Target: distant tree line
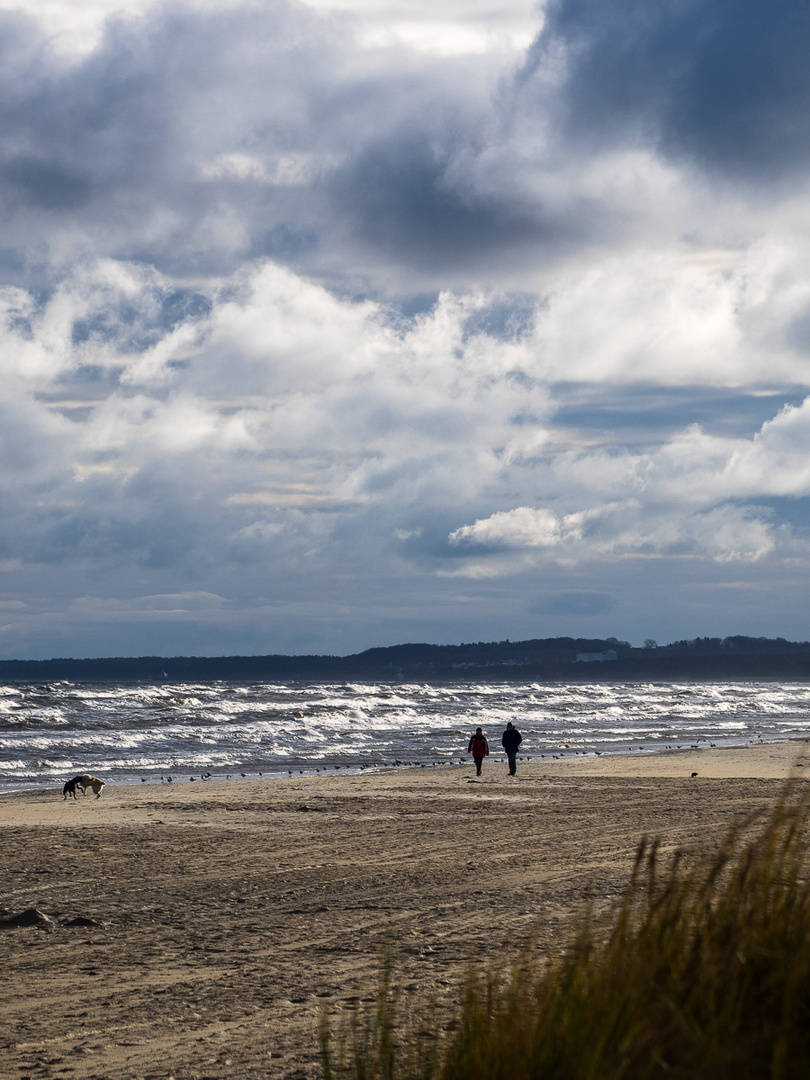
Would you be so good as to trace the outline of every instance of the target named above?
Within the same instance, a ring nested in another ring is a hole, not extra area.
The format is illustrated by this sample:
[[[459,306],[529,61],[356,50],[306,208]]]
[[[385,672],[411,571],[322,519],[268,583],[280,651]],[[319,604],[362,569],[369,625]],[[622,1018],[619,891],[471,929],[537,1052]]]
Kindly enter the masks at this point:
[[[640,648],[614,637],[599,639],[562,637],[517,641],[481,642],[444,645],[413,643],[374,648],[346,656],[320,655],[289,656],[281,655],[213,657],[134,657],[0,661],[0,680],[8,682],[98,681],[133,682],[220,681],[249,682],[310,681],[334,682],[373,679],[394,682],[492,679],[506,681],[606,681],[692,679],[776,679],[798,681],[810,679],[810,643],[738,635],[727,637],[701,637],[659,645],[650,638]],[[611,658],[601,663],[582,663],[577,660],[601,654]]]

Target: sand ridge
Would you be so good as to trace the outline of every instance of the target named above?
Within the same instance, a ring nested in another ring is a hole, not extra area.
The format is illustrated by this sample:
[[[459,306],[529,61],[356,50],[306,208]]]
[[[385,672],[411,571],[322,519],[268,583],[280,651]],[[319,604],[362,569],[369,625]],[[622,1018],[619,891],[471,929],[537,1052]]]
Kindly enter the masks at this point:
[[[315,1032],[323,1011],[336,1018],[373,993],[382,950],[393,941],[403,1001],[431,996],[439,1012],[450,1009],[468,962],[513,956],[530,939],[542,950],[555,950],[586,899],[602,907],[620,896],[641,835],[661,836],[665,850],[700,850],[713,843],[733,817],[769,809],[789,775],[810,777],[810,743],[800,741],[747,748],[519,762],[518,777],[509,779],[500,757],[489,758],[478,781],[472,765],[310,778],[106,787],[102,797],[63,801],[60,790],[23,793],[0,798],[0,839],[4,870],[0,918],[34,906],[53,920],[48,926],[0,930],[6,991],[0,1004],[0,1040],[5,1076],[96,1077],[111,1080],[221,1077],[223,1070],[245,1078],[317,1076]]]

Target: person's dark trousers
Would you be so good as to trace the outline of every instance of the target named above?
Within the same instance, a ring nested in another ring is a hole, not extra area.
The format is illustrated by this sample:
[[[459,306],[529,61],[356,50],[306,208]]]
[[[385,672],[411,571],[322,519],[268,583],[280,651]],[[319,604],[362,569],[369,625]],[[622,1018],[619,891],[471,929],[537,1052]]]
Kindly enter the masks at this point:
[[[474,759],[476,770],[477,775],[481,775],[482,766],[483,758],[475,757]]]
[[[516,757],[517,751],[511,752],[507,751],[507,755],[509,767],[509,775],[516,775]]]

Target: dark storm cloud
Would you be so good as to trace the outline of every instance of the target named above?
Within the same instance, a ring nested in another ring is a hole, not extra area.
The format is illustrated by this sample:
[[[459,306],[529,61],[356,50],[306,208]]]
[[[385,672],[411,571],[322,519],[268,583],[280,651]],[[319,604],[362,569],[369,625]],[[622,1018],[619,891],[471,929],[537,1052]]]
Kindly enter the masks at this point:
[[[363,242],[395,259],[444,268],[480,258],[495,250],[518,246],[558,243],[565,232],[563,222],[547,220],[504,197],[465,189],[453,175],[455,137],[437,141],[430,131],[421,132],[394,133],[368,145],[329,179],[328,190],[333,207],[353,222],[355,235]]]
[[[3,136],[1,173],[7,190],[21,202],[47,210],[73,211],[116,190],[129,191],[148,177],[158,179],[154,168],[165,155],[167,110],[160,107],[171,67],[162,67],[160,40],[138,40],[127,34],[111,32],[103,48],[78,65],[57,62],[48,55],[44,41],[37,42],[40,63],[30,66],[24,79],[19,78],[18,63],[32,50],[33,25],[28,35],[3,33],[5,61],[0,78],[2,101],[0,108],[0,130]],[[12,16],[13,29],[20,31]]]
[[[258,10],[243,8],[226,12],[156,11],[140,19],[112,21],[99,47],[81,60],[68,60],[50,55],[40,29],[20,17],[0,14],[0,196],[7,213],[5,235],[10,251],[41,254],[43,246],[58,251],[60,237],[81,235],[82,245],[105,255],[139,259],[152,265],[217,272],[233,268],[234,247],[243,255],[264,246],[253,237],[267,236],[275,250],[298,246],[310,225],[289,190],[260,175],[246,178],[210,170],[219,155],[248,151],[260,161],[303,147],[309,150],[328,149],[329,136],[310,115],[325,83],[333,78],[338,34],[326,41],[327,26],[302,9],[276,3]],[[235,221],[230,234],[222,219]]]
[[[572,239],[577,242],[593,228],[581,200],[554,206],[479,173],[478,159],[502,139],[496,93],[499,65],[481,58],[416,58],[397,48],[370,64],[346,27],[297,5],[276,3],[219,12],[157,7],[142,17],[111,21],[97,49],[79,61],[52,56],[38,27],[17,16],[0,16],[0,199],[8,212],[5,234],[11,264],[25,262],[43,273],[43,251],[62,259],[79,236],[84,251],[144,263],[174,275],[232,273],[245,259],[271,257],[311,273],[368,276],[372,267],[412,267],[417,274],[409,289],[441,287],[440,273],[452,267],[462,279],[481,268],[495,270],[504,253],[555,251]],[[510,147],[499,147],[509,173]]]
[[[2,178],[10,190],[16,193],[22,202],[47,210],[69,210],[81,207],[93,196],[93,184],[91,178],[58,165],[23,156],[10,158],[2,168]]]
[[[622,230],[635,212],[610,195],[612,185],[580,186],[576,163],[601,146],[644,145],[737,173],[780,173],[807,160],[810,76],[802,45],[810,35],[810,12],[785,0],[764,8],[750,0],[648,4],[635,0],[555,0],[520,77],[517,99],[506,92],[508,74],[484,58],[415,58],[396,48],[370,64],[348,27],[299,6],[276,3],[217,12],[158,7],[142,17],[112,21],[98,47],[80,61],[52,56],[37,25],[16,14],[0,15],[0,197],[7,214],[1,274],[25,264],[42,275],[45,251],[64,261],[67,247],[140,262],[177,275],[231,273],[246,259],[270,256],[345,289],[387,267],[399,290],[417,293],[555,258]],[[534,115],[553,137],[527,142],[525,126]]]
[[[778,0],[766,5],[757,0],[616,0],[552,0],[546,11],[546,21],[522,77],[529,80],[552,69],[563,70],[554,107],[562,129],[570,139],[607,144],[617,140],[657,145],[670,155],[687,156],[716,170],[759,176],[779,176],[809,161],[808,116],[810,109],[810,66],[807,61],[807,44],[810,39],[810,8],[801,0]]]

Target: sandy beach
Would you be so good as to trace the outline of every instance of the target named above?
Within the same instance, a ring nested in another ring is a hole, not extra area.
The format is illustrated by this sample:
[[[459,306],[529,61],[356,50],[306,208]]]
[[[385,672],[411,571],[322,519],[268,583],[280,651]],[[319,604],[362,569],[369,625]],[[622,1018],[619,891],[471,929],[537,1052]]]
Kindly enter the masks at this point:
[[[0,1075],[6,1078],[79,1077],[108,1080],[221,1078],[224,1072],[243,1078],[317,1076],[316,1030],[322,1013],[338,1018],[359,1000],[373,995],[383,948],[393,942],[403,1001],[431,996],[439,1010],[450,1007],[468,962],[512,957],[528,940],[553,951],[587,901],[604,906],[621,894],[641,836],[661,837],[664,849],[706,850],[735,818],[769,809],[789,775],[810,779],[810,740],[743,748],[519,762],[518,776],[510,780],[501,754],[488,759],[478,780],[472,765],[310,778],[108,786],[100,798],[64,799],[56,788],[0,797],[0,839],[3,873],[0,916],[4,921],[34,907],[49,918],[44,924],[0,929],[5,988],[0,1005]]]

